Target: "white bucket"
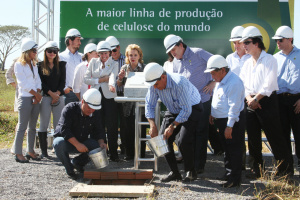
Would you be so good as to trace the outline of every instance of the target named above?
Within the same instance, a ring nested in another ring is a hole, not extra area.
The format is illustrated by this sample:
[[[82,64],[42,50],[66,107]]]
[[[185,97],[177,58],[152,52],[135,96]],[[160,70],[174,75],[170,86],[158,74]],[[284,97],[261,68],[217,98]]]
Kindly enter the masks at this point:
[[[170,152],[169,151],[168,146],[166,140],[163,140],[163,135],[159,135],[159,136],[153,138],[147,141],[146,143],[150,150],[158,157],[160,157],[165,155]]]
[[[106,151],[105,149],[97,148],[89,152],[89,156],[93,162],[96,168],[98,169],[106,167],[109,163],[107,156]]]

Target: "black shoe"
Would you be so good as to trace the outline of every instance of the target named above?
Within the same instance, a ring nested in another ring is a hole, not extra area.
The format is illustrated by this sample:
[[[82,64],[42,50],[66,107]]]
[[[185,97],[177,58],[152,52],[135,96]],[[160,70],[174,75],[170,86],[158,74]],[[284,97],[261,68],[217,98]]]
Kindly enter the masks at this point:
[[[183,161],[183,157],[176,157],[176,162],[178,163],[182,163]]]
[[[227,172],[225,172],[225,174],[221,177],[217,178],[218,180],[227,181],[228,181],[229,176]]]
[[[79,178],[77,174],[74,172],[66,174],[69,176],[67,177],[73,180],[77,180]]]
[[[42,159],[39,157],[35,157],[35,158],[30,155],[27,153],[26,152],[25,158],[26,156],[27,160],[31,160],[30,159],[37,161],[40,161]]]
[[[228,182],[224,183],[226,184],[221,184],[222,187],[225,188],[239,187],[240,185],[240,183]]]
[[[129,161],[127,160],[133,160],[135,158],[132,156],[125,156],[124,159],[125,160]]]
[[[203,168],[199,168],[201,169],[196,170],[197,174],[201,174],[204,173],[204,169]]]
[[[193,181],[197,179],[197,174],[195,170],[191,171],[187,171],[186,174],[185,179],[184,177],[183,182],[187,183]]]
[[[29,160],[20,160],[17,156],[16,154],[15,157],[14,157],[16,161],[16,162],[23,163],[29,163]]]
[[[79,165],[75,162],[77,161],[73,159],[72,158],[71,163],[76,170],[80,173],[84,173],[84,167],[80,165]]]
[[[119,162],[121,160],[117,157],[112,157],[111,155],[110,160],[110,161],[115,162]]]
[[[177,181],[181,181],[182,179],[182,177],[180,173],[178,172],[179,173],[174,173],[171,171],[168,175],[167,177],[161,179],[161,182],[166,182],[175,181],[173,180]]]
[[[218,151],[214,151],[214,155],[219,156],[223,155],[224,151],[220,150]]]
[[[252,170],[251,170],[247,172],[246,171],[245,177],[249,179],[257,179],[261,178],[261,173],[257,172],[259,173],[257,173]]]

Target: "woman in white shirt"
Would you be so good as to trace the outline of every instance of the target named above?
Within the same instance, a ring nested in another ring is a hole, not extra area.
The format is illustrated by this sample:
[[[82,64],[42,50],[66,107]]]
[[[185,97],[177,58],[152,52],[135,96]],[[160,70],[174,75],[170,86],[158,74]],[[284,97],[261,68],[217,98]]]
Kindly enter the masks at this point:
[[[17,80],[19,93],[18,102],[18,122],[16,134],[13,147],[14,147],[15,157],[15,161],[22,163],[27,163],[29,159],[40,160],[40,158],[35,155],[34,150],[34,144],[36,132],[36,125],[38,117],[39,111],[39,102],[41,101],[42,97],[40,93],[41,89],[41,82],[36,64],[37,62],[37,45],[32,39],[26,38],[22,41],[21,47],[22,53],[18,60],[15,64],[14,68],[15,74]],[[28,126],[27,135],[27,150],[26,157],[28,160],[25,159],[22,152],[23,140],[25,132]]]
[[[89,63],[88,68],[85,74],[84,79],[85,84],[91,85],[91,88],[95,88],[99,90],[102,96],[101,105],[102,103],[102,121],[103,125],[107,130],[107,134],[110,156],[110,160],[117,162],[119,161],[118,154],[117,150],[118,146],[117,142],[118,138],[118,128],[117,107],[117,103],[113,100],[117,95],[115,87],[116,85],[116,78],[118,74],[118,62],[114,61],[111,56],[111,48],[109,43],[105,41],[100,41],[97,46],[97,51],[100,57],[101,58],[93,58]]]

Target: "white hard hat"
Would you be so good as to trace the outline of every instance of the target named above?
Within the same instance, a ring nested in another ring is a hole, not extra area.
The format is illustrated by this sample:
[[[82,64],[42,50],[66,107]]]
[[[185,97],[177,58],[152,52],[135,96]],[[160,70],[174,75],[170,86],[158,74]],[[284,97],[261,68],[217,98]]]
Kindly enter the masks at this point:
[[[116,48],[119,44],[119,42],[116,37],[112,36],[108,36],[110,37],[107,37],[105,41],[108,42],[109,42],[109,43],[111,47],[111,49],[112,49]]]
[[[231,32],[231,36],[229,40],[230,41],[238,41],[242,39],[242,34],[244,29],[245,28],[241,26],[237,26],[233,28]]]
[[[213,71],[217,69],[220,69],[224,67],[228,67],[228,64],[226,60],[223,56],[219,55],[214,55],[210,57],[207,63],[207,69],[203,72],[207,73]]]
[[[58,44],[54,41],[48,41],[45,46],[44,48],[46,49],[49,48],[54,48],[59,49]]]
[[[293,31],[290,27],[286,26],[282,26],[278,28],[274,36],[273,38],[272,36],[272,39],[276,39],[289,38],[293,38]]]
[[[242,39],[239,41],[242,42],[249,38],[254,38],[261,37],[262,39],[262,35],[259,30],[259,29],[253,26],[249,26],[245,28],[242,34]]]
[[[166,36],[164,40],[164,45],[166,49],[166,53],[167,53],[173,49],[174,47],[179,41],[183,41],[182,38],[173,34],[169,34],[171,35]]]
[[[146,65],[144,71],[145,80],[144,84],[148,86],[150,86],[154,85],[159,78],[160,78],[164,71],[162,66],[156,63],[153,62]]]
[[[88,104],[90,108],[97,110],[101,109],[101,98],[102,98],[99,90],[98,90],[94,88],[90,88],[92,89],[88,89],[83,95],[83,100]]]
[[[30,50],[34,48],[38,48],[38,46],[34,40],[30,38],[25,38],[22,40],[21,47],[21,51],[24,52]]]
[[[73,28],[71,30],[70,28],[66,34],[65,38],[74,37],[80,37],[80,39],[85,39],[83,38],[82,38],[80,33],[77,29]]]
[[[86,54],[90,52],[98,50],[97,49],[97,48],[96,44],[92,43],[87,44],[84,48],[84,54]]]
[[[110,51],[111,51],[111,48],[109,43],[105,41],[100,41],[97,46],[97,52]]]

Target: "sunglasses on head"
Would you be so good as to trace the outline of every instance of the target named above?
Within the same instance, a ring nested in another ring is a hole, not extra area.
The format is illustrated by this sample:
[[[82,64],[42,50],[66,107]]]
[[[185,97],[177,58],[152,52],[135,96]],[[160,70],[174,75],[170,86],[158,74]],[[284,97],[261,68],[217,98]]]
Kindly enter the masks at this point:
[[[37,49],[34,48],[30,50],[34,53],[37,53]]]
[[[248,45],[254,41],[246,41],[242,43],[245,45]]]
[[[277,41],[281,42],[284,40],[282,39],[275,39],[275,42],[279,42]]]
[[[113,52],[117,52],[117,48],[116,48],[111,51]]]
[[[50,53],[48,54],[52,53],[57,54],[58,51],[55,49],[46,49],[47,53]]]

